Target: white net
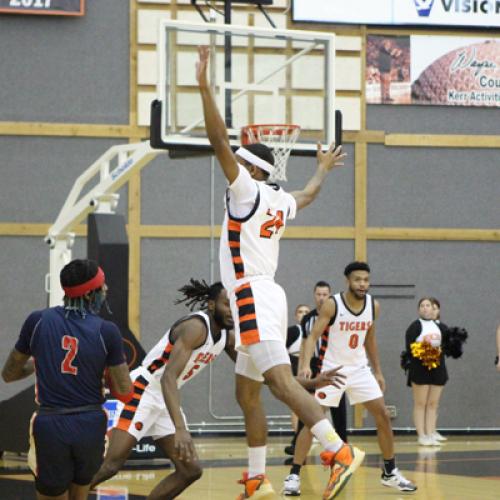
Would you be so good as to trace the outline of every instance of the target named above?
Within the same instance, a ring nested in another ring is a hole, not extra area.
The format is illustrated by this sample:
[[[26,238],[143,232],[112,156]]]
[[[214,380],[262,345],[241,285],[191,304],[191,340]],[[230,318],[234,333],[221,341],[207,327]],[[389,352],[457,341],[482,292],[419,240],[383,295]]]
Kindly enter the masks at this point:
[[[275,160],[274,171],[270,177],[270,181],[287,181],[286,173],[287,163],[292,149],[300,134],[300,127],[296,125],[282,124],[266,125],[249,125],[242,128],[241,137],[242,144],[262,143],[272,149]]]

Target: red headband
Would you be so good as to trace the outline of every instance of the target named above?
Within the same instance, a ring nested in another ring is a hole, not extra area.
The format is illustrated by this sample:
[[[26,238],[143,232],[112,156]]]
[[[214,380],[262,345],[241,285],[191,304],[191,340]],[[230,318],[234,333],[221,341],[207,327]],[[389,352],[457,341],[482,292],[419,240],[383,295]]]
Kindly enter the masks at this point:
[[[103,270],[99,266],[97,273],[93,278],[88,281],[76,286],[67,287],[63,287],[66,296],[70,298],[80,297],[91,291],[102,287],[105,281],[105,276]]]

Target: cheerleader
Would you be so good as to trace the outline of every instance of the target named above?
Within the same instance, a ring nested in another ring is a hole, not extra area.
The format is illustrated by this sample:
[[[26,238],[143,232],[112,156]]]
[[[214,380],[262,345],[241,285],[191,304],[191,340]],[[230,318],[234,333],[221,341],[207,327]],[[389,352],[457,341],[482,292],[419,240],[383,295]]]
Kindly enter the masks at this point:
[[[439,317],[439,307],[434,308],[432,298],[424,297],[418,302],[418,310],[419,318],[410,325],[406,332],[406,350],[409,355],[408,372],[408,385],[412,387],[414,403],[413,417],[418,436],[418,443],[423,446],[438,446],[444,438],[436,431],[436,424],[440,397],[448,378],[442,345],[447,335],[447,328],[434,320]]]

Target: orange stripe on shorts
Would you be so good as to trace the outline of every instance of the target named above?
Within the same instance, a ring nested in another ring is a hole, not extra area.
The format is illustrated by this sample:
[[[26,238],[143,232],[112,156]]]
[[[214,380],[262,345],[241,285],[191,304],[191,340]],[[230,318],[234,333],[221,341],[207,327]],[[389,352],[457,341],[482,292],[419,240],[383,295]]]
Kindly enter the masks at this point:
[[[254,313],[252,314],[248,314],[239,318],[239,322],[242,323],[242,322],[256,319],[256,314]]]
[[[250,298],[241,299],[236,302],[236,303],[238,307],[251,304],[254,304],[254,300],[253,297],[248,297]]]

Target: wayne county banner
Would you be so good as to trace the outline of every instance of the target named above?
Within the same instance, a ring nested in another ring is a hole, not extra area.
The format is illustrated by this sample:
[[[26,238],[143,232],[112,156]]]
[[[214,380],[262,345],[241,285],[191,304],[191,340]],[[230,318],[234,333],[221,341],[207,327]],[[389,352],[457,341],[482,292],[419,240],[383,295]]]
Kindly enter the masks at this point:
[[[408,104],[500,107],[500,39],[430,36],[369,36],[367,41],[366,86],[367,102],[373,104]]]

